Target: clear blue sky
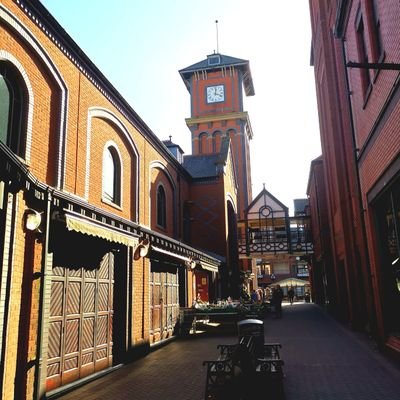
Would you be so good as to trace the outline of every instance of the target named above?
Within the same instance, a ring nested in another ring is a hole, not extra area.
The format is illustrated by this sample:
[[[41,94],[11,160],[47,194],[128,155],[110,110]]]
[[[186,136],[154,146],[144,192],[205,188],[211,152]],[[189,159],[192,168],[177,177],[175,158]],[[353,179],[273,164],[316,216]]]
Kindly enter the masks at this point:
[[[308,0],[201,0],[176,0],[172,1],[152,0],[141,1],[137,0],[41,0],[45,6],[161,140],[167,139],[170,134],[174,142],[180,144],[187,155],[191,153],[190,132],[185,123],[185,118],[190,117],[190,98],[178,71],[205,58],[217,48],[215,20],[218,20],[219,53],[249,60],[255,89],[255,96],[245,98],[245,110],[249,112],[254,138],[250,143],[253,193],[254,198],[264,187],[293,211],[293,199],[306,197],[306,192],[310,162],[321,154],[313,69],[310,65],[311,35]]]

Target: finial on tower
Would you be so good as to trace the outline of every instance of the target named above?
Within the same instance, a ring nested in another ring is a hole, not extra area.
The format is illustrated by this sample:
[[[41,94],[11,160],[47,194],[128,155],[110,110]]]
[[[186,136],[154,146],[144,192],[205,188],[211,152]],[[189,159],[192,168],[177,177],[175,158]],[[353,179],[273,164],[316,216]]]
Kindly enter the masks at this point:
[[[265,190],[265,183],[263,183],[263,190]]]
[[[215,20],[216,26],[216,38],[217,50],[218,55],[219,53],[219,47],[218,32],[218,20]]]

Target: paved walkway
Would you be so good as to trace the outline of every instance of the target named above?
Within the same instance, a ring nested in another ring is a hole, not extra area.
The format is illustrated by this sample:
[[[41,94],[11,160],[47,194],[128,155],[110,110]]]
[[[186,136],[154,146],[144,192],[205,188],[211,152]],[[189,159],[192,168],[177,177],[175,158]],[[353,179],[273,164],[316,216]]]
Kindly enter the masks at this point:
[[[283,317],[279,319],[267,318],[265,322],[266,341],[282,343],[281,356],[285,363],[284,370],[285,374],[284,383],[286,400],[400,400],[400,367],[391,362],[382,355],[368,342],[339,324],[314,304],[304,303],[294,303],[283,308]],[[70,392],[59,399],[66,400],[117,400],[121,399],[142,400],[200,400],[204,399],[205,371],[201,361],[215,359],[217,343],[235,343],[236,336],[206,336],[198,335],[184,340],[176,340],[152,352],[147,356]],[[267,394],[260,395],[259,399],[268,398]]]

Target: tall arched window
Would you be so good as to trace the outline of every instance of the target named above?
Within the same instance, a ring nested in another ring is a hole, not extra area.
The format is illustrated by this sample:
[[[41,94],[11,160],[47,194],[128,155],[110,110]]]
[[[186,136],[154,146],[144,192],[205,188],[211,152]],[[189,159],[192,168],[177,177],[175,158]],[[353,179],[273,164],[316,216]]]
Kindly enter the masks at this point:
[[[206,153],[207,151],[207,136],[208,136],[206,132],[204,132],[199,135],[199,153],[202,154]]]
[[[103,198],[105,201],[113,203],[117,205],[121,205],[121,164],[119,156],[117,150],[112,146],[110,146],[105,149],[103,156]]]
[[[227,132],[227,136],[231,139],[231,143],[233,144],[235,139],[235,132],[236,134],[235,130],[231,129],[230,128]]]
[[[157,225],[161,227],[166,228],[166,196],[164,187],[161,185],[159,185],[157,191]]]
[[[213,139],[212,143],[213,149],[213,153],[219,152],[220,151],[221,141],[222,134],[221,131],[215,131],[213,134]]]
[[[10,62],[0,61],[0,141],[7,145],[14,153],[23,158],[25,157],[26,137],[27,98],[27,93],[25,85],[19,72]]]

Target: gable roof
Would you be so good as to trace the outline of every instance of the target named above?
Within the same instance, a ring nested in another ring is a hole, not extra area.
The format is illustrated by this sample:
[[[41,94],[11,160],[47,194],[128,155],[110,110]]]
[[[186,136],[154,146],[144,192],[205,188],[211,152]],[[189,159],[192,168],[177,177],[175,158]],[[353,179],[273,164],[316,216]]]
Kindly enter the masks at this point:
[[[250,212],[253,207],[259,202],[262,197],[264,197],[264,205],[268,205],[267,200],[268,198],[278,205],[282,210],[288,213],[288,207],[286,206],[279,200],[264,188],[263,189],[257,196],[249,205],[246,210],[246,214]]]
[[[216,71],[220,69],[232,66],[237,68],[243,72],[243,83],[245,90],[246,96],[250,96],[255,95],[254,88],[249,62],[248,60],[241,59],[225,55],[218,53],[213,53],[215,54],[208,55],[206,59],[179,70],[179,72],[189,92],[190,90],[190,79],[193,74],[198,71]],[[215,59],[215,62],[209,62]]]

